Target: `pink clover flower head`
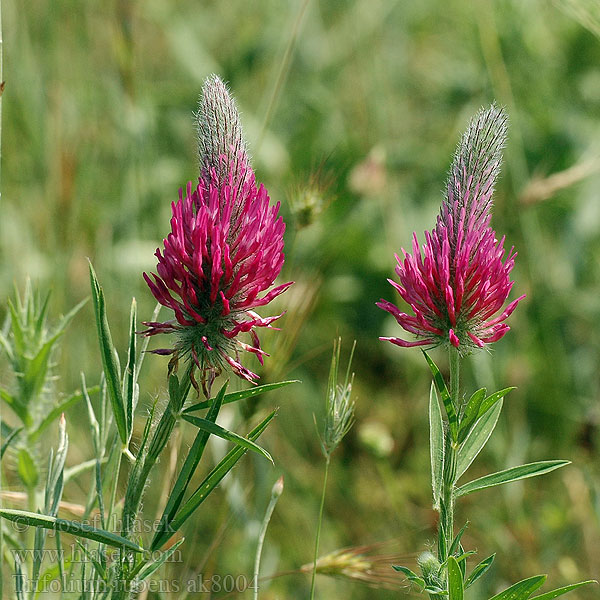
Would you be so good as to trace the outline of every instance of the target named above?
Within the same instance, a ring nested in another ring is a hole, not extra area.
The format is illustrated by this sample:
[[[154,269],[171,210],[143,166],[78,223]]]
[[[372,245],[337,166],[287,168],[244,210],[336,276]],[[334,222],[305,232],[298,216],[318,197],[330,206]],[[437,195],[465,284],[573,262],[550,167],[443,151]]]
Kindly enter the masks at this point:
[[[173,311],[174,319],[164,322],[146,322],[146,337],[168,332],[175,335],[174,347],[158,349],[154,353],[172,356],[168,370],[175,370],[181,359],[187,359],[193,386],[198,388],[193,372],[196,366],[199,370],[204,393],[209,396],[211,384],[224,367],[228,367],[238,376],[252,382],[259,376],[241,364],[240,349],[255,354],[262,365],[264,355],[255,328],[268,327],[282,315],[261,318],[254,310],[268,303],[287,289],[291,282],[270,289],[281,270],[284,261],[283,246],[284,222],[278,214],[280,204],[272,205],[264,185],[257,186],[246,149],[235,103],[223,82],[213,75],[204,84],[197,117],[199,140],[200,177],[196,186],[189,181],[185,190],[179,189],[179,201],[172,203],[171,231],[155,254],[158,260],[156,272],[143,275],[157,301]],[[249,334],[248,344],[237,338],[243,333]]]
[[[409,341],[395,337],[381,337],[401,347],[448,345],[455,347],[464,354],[498,340],[510,329],[505,322],[524,295],[504,306],[514,283],[510,278],[516,255],[513,248],[507,253],[504,247],[504,236],[499,241],[490,225],[493,190],[500,169],[507,128],[507,115],[493,104],[488,110],[481,109],[471,121],[459,144],[448,178],[445,197],[434,230],[425,233],[425,243],[421,246],[413,233],[412,253],[402,250],[402,256],[396,255],[399,283],[389,280],[401,297],[410,307],[413,314],[402,312],[395,304],[382,299],[376,305],[394,316],[399,325],[417,338]]]

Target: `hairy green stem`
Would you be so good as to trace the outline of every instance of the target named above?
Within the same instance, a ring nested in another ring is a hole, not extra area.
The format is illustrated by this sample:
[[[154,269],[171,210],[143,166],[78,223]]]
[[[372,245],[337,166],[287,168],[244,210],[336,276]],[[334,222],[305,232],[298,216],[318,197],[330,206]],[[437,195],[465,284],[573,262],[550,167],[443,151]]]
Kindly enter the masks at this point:
[[[438,558],[441,563],[447,559],[450,552],[450,548],[454,539],[454,511],[457,455],[459,446],[453,440],[449,429],[446,429],[445,454],[443,477],[443,484],[438,531]],[[449,351],[450,381],[450,395],[455,412],[459,414],[460,402],[460,356],[458,350],[452,347]],[[430,595],[431,600],[436,600],[441,597],[435,595]]]
[[[448,437],[448,446],[446,454],[446,459],[444,471],[444,493],[446,505],[446,521],[445,523],[446,545],[448,551],[454,538],[454,492],[456,477],[456,466],[458,446]],[[460,356],[457,349],[451,348],[449,352],[450,376],[450,393],[455,412],[459,414],[460,396]]]
[[[168,404],[160,418],[151,438],[147,448],[141,449],[131,472],[125,497],[122,518],[122,526],[121,535],[127,539],[131,533],[141,504],[141,499],[150,473],[162,451],[167,444],[178,419],[191,385],[188,371],[176,396],[170,398]]]
[[[449,352],[450,378],[450,394],[456,412],[458,412],[460,402],[459,401],[460,393],[459,395],[460,363],[460,358],[459,351],[452,347]]]
[[[139,452],[130,474],[125,496],[122,514],[121,535],[128,540],[133,532],[141,505],[142,496],[151,472],[168,441],[177,422],[191,386],[191,380],[190,375],[193,367],[190,367],[174,395],[170,395],[169,402],[159,420],[150,438],[149,443],[145,442]],[[121,562],[117,581],[117,585],[112,594],[112,600],[125,600],[131,596],[131,572],[129,568],[129,559],[121,554]],[[120,457],[124,454],[120,452]]]
[[[330,461],[330,456],[326,454],[326,460],[323,484],[320,506],[317,528],[315,543],[313,562],[312,578],[311,585],[310,600],[314,600],[315,587],[316,581],[317,563],[320,539],[321,529],[322,524],[326,491]]]

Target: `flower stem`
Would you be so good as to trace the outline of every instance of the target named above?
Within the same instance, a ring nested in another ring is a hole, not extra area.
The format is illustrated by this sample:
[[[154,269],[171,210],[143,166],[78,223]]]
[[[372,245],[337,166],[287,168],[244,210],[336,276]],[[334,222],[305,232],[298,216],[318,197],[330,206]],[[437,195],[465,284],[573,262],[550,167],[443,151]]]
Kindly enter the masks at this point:
[[[317,528],[313,561],[312,580],[311,585],[310,600],[314,600],[315,586],[316,580],[317,562],[320,538],[322,521],[323,517],[324,505],[330,460],[330,456],[326,454],[326,460],[323,484],[319,514]]]
[[[460,356],[458,350],[452,347],[449,352],[450,376],[450,391],[451,397],[455,410],[458,411],[459,405],[459,396],[460,362]]]
[[[449,430],[446,430],[446,446],[443,477],[443,486],[438,538],[439,542],[438,555],[440,562],[445,561],[448,557],[451,545],[454,539],[454,501],[458,444],[453,441]],[[455,412],[459,413],[460,395],[459,383],[460,379],[460,356],[458,350],[452,347],[449,351],[450,379],[450,394]]]

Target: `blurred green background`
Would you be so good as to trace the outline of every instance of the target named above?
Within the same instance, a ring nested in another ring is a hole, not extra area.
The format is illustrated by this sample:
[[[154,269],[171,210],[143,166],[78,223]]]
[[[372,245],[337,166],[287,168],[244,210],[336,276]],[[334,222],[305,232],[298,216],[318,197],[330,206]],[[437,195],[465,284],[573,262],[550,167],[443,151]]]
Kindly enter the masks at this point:
[[[287,309],[280,331],[263,335],[263,345],[272,355],[261,372],[263,382],[296,377],[304,382],[264,397],[263,406],[280,405],[279,417],[261,440],[277,460],[275,469],[248,455],[219,493],[209,499],[187,533],[187,564],[172,564],[163,576],[186,581],[194,574],[250,574],[258,526],[277,476],[285,474],[285,487],[268,532],[263,564],[264,573],[291,572],[311,560],[323,465],[313,414],[320,423],[333,338],[342,335],[346,353],[355,338],[357,423],[333,458],[320,554],[350,546],[373,545],[372,553],[400,555],[393,560],[414,568],[416,555],[435,540],[436,513],[431,509],[428,464],[427,399],[430,377],[419,350],[398,349],[377,339],[398,331],[391,317],[374,306],[380,298],[399,300],[385,279],[393,276],[394,253],[433,226],[455,145],[474,112],[495,100],[507,108],[511,122],[502,176],[495,197],[494,228],[518,249],[514,294],[528,294],[509,322],[513,330],[490,350],[465,361],[464,390],[514,386],[494,438],[473,468],[473,476],[523,462],[551,458],[571,458],[572,466],[542,478],[467,497],[458,505],[457,523],[471,520],[463,542],[482,558],[497,550],[495,567],[476,593],[482,598],[525,576],[547,572],[554,587],[600,575],[599,361],[600,269],[600,4],[595,0],[517,1],[422,0],[418,2],[383,0],[138,1],[4,0],[2,6],[5,93],[2,97],[2,200],[0,208],[0,317],[15,283],[21,290],[28,276],[38,289],[52,288],[51,312],[56,318],[89,294],[86,258],[90,256],[105,290],[115,345],[125,351],[129,303],[136,296],[141,319],[149,319],[155,304],[140,274],[154,268],[154,251],[169,230],[170,206],[180,186],[197,177],[193,112],[203,79],[213,71],[228,82],[239,106],[255,169],[287,221],[285,279],[297,281],[268,314]],[[71,325],[55,358],[57,379],[51,393],[57,398],[78,386],[80,370],[95,384],[101,369],[90,303]],[[317,592],[320,598],[393,598],[399,593],[319,576]],[[142,380],[141,405],[165,395],[166,359],[149,355]],[[308,598],[309,576],[294,573],[274,579],[260,598]],[[67,414],[72,440],[69,465],[91,457],[91,442],[81,433],[85,415],[81,406]],[[154,516],[165,482],[159,480],[148,491],[144,510]],[[245,432],[254,407],[227,413],[234,427]],[[83,479],[65,490],[65,500],[82,503],[89,481]],[[598,589],[584,589],[572,598],[597,598]],[[176,442],[161,465],[178,460]],[[186,424],[178,433],[185,440],[194,433]],[[445,366],[443,352],[433,352],[434,359]]]

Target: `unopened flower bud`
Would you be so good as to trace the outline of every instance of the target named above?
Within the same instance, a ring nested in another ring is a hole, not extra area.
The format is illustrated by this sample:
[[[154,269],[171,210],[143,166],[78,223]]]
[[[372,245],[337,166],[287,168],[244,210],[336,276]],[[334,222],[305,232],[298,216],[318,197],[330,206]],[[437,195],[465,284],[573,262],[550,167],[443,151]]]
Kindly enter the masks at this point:
[[[422,572],[424,579],[427,581],[438,576],[440,564],[436,557],[429,551],[425,551],[417,558],[417,562]]]
[[[272,498],[276,498],[280,497],[283,491],[284,487],[284,479],[283,475],[278,478],[278,479],[273,486],[272,491]]]

